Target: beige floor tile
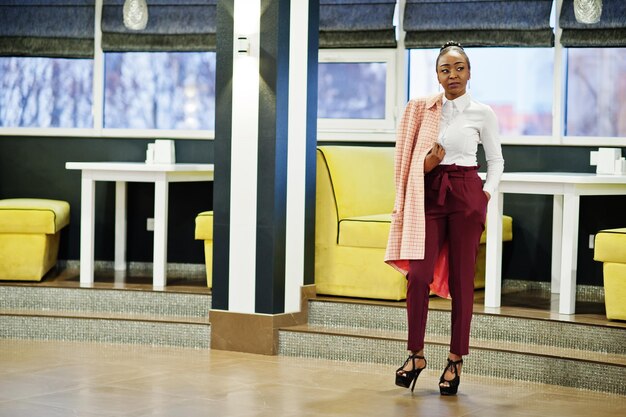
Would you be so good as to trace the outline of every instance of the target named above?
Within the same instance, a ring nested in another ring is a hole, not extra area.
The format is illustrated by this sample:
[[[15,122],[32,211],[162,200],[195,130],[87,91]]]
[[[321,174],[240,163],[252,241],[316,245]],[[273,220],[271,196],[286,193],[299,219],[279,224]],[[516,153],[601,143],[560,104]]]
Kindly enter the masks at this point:
[[[394,367],[333,361],[258,355],[209,350],[49,341],[22,341],[0,340],[0,417],[112,416],[129,417],[163,416],[182,417],[209,416],[232,417],[405,416],[453,417],[470,416],[511,416],[515,417],[552,416],[626,415],[626,397],[553,386],[467,375],[463,375],[458,397],[440,397],[437,385],[440,370],[429,368],[421,374],[414,393],[394,385]]]

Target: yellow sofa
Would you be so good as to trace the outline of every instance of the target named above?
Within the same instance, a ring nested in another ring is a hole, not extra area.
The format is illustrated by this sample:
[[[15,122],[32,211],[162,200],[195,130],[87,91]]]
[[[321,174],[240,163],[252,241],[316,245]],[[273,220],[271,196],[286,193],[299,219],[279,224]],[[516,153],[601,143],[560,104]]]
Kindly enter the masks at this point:
[[[204,240],[204,247],[207,282],[207,287],[212,288],[212,268],[213,246],[213,211],[206,211],[198,214],[195,220],[195,240]]]
[[[594,253],[594,260],[603,262],[603,272],[606,314],[608,319],[621,320],[626,320],[626,228],[603,230],[597,233],[595,238]]]
[[[406,298],[406,278],[383,262],[395,196],[394,179],[394,149],[389,147],[321,146],[317,150],[317,161],[315,255],[315,281],[317,293],[321,294],[395,300]],[[485,259],[485,233],[481,238],[475,284],[477,288],[484,287]],[[512,241],[512,219],[508,216],[503,217],[503,241]]]
[[[43,199],[8,199],[0,200],[0,280],[16,280],[39,281],[56,264],[59,247],[61,229],[69,224],[70,207],[68,203],[64,201]]]

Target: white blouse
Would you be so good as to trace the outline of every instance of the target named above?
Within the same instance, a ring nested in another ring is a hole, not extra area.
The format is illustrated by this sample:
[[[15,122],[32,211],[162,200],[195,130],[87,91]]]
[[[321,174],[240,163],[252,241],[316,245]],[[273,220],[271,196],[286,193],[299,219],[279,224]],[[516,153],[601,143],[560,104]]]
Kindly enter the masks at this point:
[[[488,106],[471,99],[469,92],[453,100],[447,100],[444,95],[439,137],[439,142],[445,150],[445,155],[441,163],[445,165],[455,164],[459,166],[477,166],[477,154],[478,142],[482,143],[487,163],[487,177],[483,189],[491,195],[495,192],[504,169],[504,160],[502,155],[497,118],[493,110]]]

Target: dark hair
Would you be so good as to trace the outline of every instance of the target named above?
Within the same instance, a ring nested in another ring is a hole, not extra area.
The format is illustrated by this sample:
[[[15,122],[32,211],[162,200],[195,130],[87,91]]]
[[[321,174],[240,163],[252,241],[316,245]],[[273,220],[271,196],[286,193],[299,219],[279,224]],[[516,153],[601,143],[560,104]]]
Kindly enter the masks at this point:
[[[448,41],[440,48],[440,52],[436,60],[436,70],[437,72],[438,63],[440,58],[447,53],[451,51],[455,51],[461,54],[465,59],[467,63],[468,69],[471,69],[470,61],[461,44],[455,41]]]

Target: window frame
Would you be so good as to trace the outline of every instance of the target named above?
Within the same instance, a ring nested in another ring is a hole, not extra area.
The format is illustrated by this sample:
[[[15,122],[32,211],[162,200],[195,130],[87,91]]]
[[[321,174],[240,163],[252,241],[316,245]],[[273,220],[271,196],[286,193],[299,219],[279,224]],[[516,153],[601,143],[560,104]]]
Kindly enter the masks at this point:
[[[386,64],[385,97],[385,117],[381,119],[318,118],[318,140],[329,140],[388,141],[390,137],[395,137],[396,121],[396,85],[397,74],[396,65],[396,49],[381,49],[320,49],[318,55],[318,65],[324,63],[370,63],[374,62]]]
[[[102,38],[101,21],[103,0],[95,0],[94,48],[92,93],[93,97],[92,109],[93,119],[93,128],[44,128],[22,127],[0,127],[0,136],[26,136],[49,137],[72,137],[142,139],[166,138],[171,139],[190,139],[211,140],[215,139],[215,130],[139,129],[109,128],[103,128],[104,114],[104,93],[105,87],[104,82],[105,78],[104,53],[102,49]]]
[[[405,0],[398,0],[396,14],[397,47],[386,49],[320,49],[318,62],[387,62],[385,119],[372,121],[368,123],[363,119],[318,119],[317,142],[331,141],[348,142],[353,141],[364,142],[393,143],[396,138],[396,130],[397,122],[408,99],[408,52],[404,45],[404,34],[402,25]],[[95,9],[93,75],[93,128],[44,128],[22,127],[0,127],[0,136],[75,137],[98,138],[127,138],[150,139],[159,138],[215,140],[215,131],[201,130],[124,129],[112,128],[103,128],[104,66],[104,54],[101,47],[101,20],[103,0],[95,0]],[[554,30],[555,34],[553,84],[553,124],[551,136],[502,136],[502,145],[553,146],[626,147],[626,137],[565,136],[565,110],[567,49],[560,44],[562,29],[558,26],[562,0],[554,0]]]

